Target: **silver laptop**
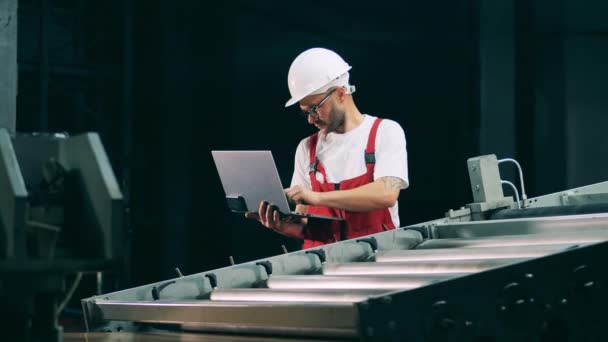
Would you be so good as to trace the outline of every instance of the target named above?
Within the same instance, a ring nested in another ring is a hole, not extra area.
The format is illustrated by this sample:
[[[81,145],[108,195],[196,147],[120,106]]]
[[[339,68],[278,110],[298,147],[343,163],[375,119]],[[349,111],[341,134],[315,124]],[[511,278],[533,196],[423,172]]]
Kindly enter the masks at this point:
[[[265,201],[277,207],[283,215],[335,220],[343,220],[339,218],[296,212],[292,210],[285,194],[271,151],[211,151],[226,197],[229,208],[235,212],[257,212],[261,201]]]

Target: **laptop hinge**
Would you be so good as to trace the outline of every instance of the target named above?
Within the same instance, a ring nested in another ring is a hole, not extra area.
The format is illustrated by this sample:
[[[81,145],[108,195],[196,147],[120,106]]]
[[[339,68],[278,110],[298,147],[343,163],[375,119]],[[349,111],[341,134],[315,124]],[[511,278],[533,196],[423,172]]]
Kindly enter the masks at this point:
[[[235,194],[231,194],[226,196],[227,202],[229,209],[233,211],[242,212],[247,211],[247,207],[244,199],[241,195]]]

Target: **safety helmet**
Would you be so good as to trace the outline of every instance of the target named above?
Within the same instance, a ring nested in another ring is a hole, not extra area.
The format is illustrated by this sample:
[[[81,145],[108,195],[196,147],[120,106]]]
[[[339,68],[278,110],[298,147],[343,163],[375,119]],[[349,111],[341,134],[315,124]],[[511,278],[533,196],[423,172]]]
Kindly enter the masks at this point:
[[[338,54],[330,50],[323,48],[312,48],[303,52],[295,58],[290,67],[288,74],[288,86],[292,98],[286,102],[285,107],[291,106],[307,96],[317,94],[324,93],[329,89],[333,87],[344,87],[349,95],[355,91],[355,87],[349,84],[349,75],[348,71],[352,68]]]

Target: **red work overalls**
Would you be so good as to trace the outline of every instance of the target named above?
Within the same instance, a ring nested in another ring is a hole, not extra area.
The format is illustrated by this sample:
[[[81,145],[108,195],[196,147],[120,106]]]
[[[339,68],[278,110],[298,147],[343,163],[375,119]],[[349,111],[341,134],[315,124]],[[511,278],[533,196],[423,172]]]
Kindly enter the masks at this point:
[[[388,229],[395,229],[388,207],[367,212],[354,212],[324,207],[308,206],[307,213],[341,218],[345,221],[327,221],[310,223],[305,229],[304,234],[303,249],[314,247],[340,240],[350,239],[383,231],[383,226]],[[316,149],[318,138],[318,133],[313,134],[309,139],[310,161],[309,174],[313,191],[320,192],[338,191],[356,188],[374,181],[375,151],[375,140],[379,124],[383,119],[376,118],[369,133],[366,149],[361,158],[365,158],[366,168],[366,173],[359,176],[336,183],[327,183],[326,173],[324,167],[318,160],[316,156]],[[316,172],[320,172],[323,177],[323,184],[317,179]]]

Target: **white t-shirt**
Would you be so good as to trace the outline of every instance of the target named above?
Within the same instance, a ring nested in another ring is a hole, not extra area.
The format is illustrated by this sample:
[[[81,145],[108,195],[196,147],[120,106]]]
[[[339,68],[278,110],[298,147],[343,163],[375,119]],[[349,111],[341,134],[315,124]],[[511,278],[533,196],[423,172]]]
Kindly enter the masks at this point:
[[[326,136],[319,135],[316,150],[316,156],[324,167],[327,175],[327,180],[323,180],[321,175],[318,171],[316,177],[322,182],[336,183],[359,176],[367,172],[364,159],[364,153],[372,125],[376,117],[365,114],[364,121],[354,129],[345,133],[330,133]],[[404,189],[409,186],[406,144],[404,131],[398,123],[385,118],[379,125],[376,137],[374,179],[390,176],[402,179],[405,183]],[[296,150],[294,172],[292,179],[291,186],[299,185],[312,189],[308,171],[310,162],[309,149],[309,136],[301,141]],[[399,227],[398,203],[389,209],[394,226]]]

